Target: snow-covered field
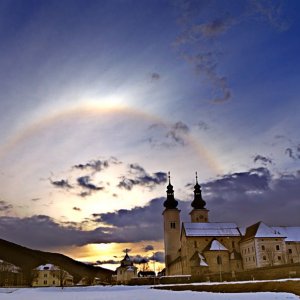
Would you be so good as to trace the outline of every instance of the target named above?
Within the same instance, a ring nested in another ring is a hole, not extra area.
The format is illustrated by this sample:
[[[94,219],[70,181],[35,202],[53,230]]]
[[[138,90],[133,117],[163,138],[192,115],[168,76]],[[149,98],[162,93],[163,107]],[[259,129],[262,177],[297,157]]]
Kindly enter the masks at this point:
[[[263,293],[247,293],[239,294],[229,293],[225,294],[219,293],[200,292],[182,291],[178,292],[162,290],[156,290],[152,289],[148,286],[110,286],[105,287],[99,286],[95,286],[93,287],[73,287],[61,289],[59,288],[22,288],[24,289],[4,288],[0,288],[0,299],[7,300],[88,300],[161,300],[183,300],[187,299],[192,300],[255,300],[279,300],[283,299],[294,300],[299,300],[299,297],[293,294],[287,293],[275,293],[271,292]]]

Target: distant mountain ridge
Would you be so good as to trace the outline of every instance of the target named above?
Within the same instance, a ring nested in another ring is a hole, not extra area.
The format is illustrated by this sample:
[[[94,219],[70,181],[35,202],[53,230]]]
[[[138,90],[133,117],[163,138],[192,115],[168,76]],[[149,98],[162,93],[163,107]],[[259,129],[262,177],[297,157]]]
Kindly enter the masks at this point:
[[[99,278],[102,282],[110,282],[113,271],[101,267],[97,267],[80,262],[62,254],[30,249],[8,241],[0,239],[0,259],[8,262],[20,267],[23,271],[25,281],[27,284],[31,284],[31,273],[33,269],[42,264],[50,263],[59,266],[63,269],[67,271],[74,276],[74,284],[84,277],[90,279],[95,277]]]

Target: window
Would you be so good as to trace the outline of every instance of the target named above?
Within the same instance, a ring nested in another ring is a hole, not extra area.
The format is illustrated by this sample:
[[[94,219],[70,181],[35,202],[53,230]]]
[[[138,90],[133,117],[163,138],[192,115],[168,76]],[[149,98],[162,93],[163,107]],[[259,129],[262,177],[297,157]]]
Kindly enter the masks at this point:
[[[252,245],[252,252],[254,252],[254,247]]]
[[[194,241],[194,247],[197,248],[197,241]]]
[[[292,249],[288,249],[288,253],[292,254],[290,253],[292,253]]]
[[[263,245],[262,244],[261,248],[264,252],[265,249],[265,246]]]
[[[55,279],[53,282],[53,285],[55,285]]]
[[[266,256],[263,256],[263,260],[266,261],[267,260]]]
[[[281,260],[281,256],[279,256],[277,257],[279,261]]]
[[[47,284],[47,280],[44,280],[44,284]]]
[[[222,260],[221,256],[217,256],[217,264],[220,265],[222,264]]]
[[[171,228],[174,229],[176,228],[176,223],[175,222],[171,222],[170,225]]]
[[[253,262],[255,262],[255,257],[253,255]]]
[[[235,243],[236,242],[232,241],[232,248],[235,248]]]
[[[280,246],[278,245],[276,245],[276,250],[280,250]]]
[[[250,249],[248,247],[248,253],[250,253]]]
[[[46,278],[47,277],[47,273],[43,275],[45,276],[44,277]]]

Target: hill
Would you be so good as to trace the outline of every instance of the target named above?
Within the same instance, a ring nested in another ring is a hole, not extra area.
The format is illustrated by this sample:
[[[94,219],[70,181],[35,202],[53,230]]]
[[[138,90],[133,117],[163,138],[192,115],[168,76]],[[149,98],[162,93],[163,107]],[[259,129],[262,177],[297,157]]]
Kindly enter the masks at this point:
[[[67,271],[74,276],[74,283],[77,283],[82,277],[91,278],[98,277],[104,282],[110,282],[111,276],[114,272],[110,270],[104,268],[91,266],[81,262],[77,261],[66,256],[58,253],[54,253],[30,249],[13,243],[2,239],[0,239],[0,259],[6,261],[20,267],[23,271],[26,285],[31,283],[31,271],[36,267],[42,264],[51,263],[59,266],[63,269]]]

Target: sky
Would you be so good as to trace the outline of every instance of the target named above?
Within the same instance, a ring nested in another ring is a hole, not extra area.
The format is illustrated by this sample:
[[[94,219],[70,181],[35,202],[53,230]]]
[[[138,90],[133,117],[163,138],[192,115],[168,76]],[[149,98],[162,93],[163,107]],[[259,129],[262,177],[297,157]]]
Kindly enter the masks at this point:
[[[0,238],[36,249],[60,252],[82,261],[94,262],[115,268],[124,254],[123,249],[131,249],[130,255],[138,262],[142,259],[157,263],[158,268],[162,268],[163,250],[162,212],[169,172],[181,213],[181,221],[189,221],[196,171],[210,215],[210,220],[216,222],[236,222],[238,226],[248,226],[261,220],[270,225],[299,225],[300,201],[300,116],[300,72],[300,37],[299,1],[211,0],[102,0],[42,1],[0,0]]]

